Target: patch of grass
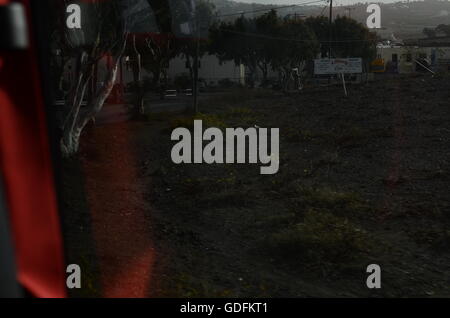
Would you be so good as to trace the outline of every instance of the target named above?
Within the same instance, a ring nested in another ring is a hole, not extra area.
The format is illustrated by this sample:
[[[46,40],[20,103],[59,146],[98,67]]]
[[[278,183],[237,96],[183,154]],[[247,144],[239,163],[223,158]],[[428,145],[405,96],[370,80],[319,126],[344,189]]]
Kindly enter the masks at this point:
[[[424,180],[438,180],[440,179],[445,180],[449,178],[450,173],[446,170],[439,168],[439,169],[432,171],[424,177]]]
[[[311,141],[317,138],[321,137],[321,135],[313,132],[309,130],[296,128],[287,128],[289,129],[284,129],[282,133],[284,138],[289,142],[295,143],[296,142],[306,142]]]
[[[232,107],[228,113],[228,115],[231,117],[244,117],[253,115],[254,113],[250,108],[246,107]]]
[[[253,111],[251,108],[247,107],[233,107],[225,113],[224,112],[223,117],[229,120],[229,124],[232,126],[240,126],[238,127],[247,126],[253,126],[258,123],[259,118],[259,114]]]
[[[439,228],[431,226],[432,227],[427,227],[416,230],[408,233],[411,238],[418,244],[424,245],[428,245],[434,248],[439,249],[447,249],[450,245],[450,230],[446,230],[445,228],[439,227]]]
[[[367,202],[362,199],[359,194],[352,192],[341,192],[326,187],[320,188],[307,187],[301,184],[295,182],[283,190],[291,202],[297,207],[308,207],[324,209],[337,215],[343,215],[348,217],[353,216],[359,216],[365,213],[370,212],[370,208]]]
[[[343,127],[336,129],[331,133],[329,135],[330,140],[336,145],[341,147],[350,148],[357,147],[361,145],[367,140],[368,136],[368,132],[359,127],[352,126],[348,127]]]
[[[241,174],[234,172],[224,172],[224,174],[219,176],[207,176],[186,178],[179,181],[174,185],[174,189],[178,196],[179,202],[186,206],[191,206],[198,209],[213,208],[236,207],[252,207],[258,200],[258,195],[253,189],[249,189],[243,184]]]
[[[274,215],[264,218],[264,220],[257,222],[258,227],[259,226],[269,226],[273,228],[284,228],[289,227],[296,224],[297,220],[298,220],[297,215],[297,214],[293,212],[287,213],[289,212],[285,212],[279,215]]]
[[[233,188],[234,188],[237,182],[237,179],[234,173],[231,173],[226,176],[218,178],[214,180],[215,185],[219,186],[219,187],[228,189]]]
[[[179,183],[178,187],[180,191],[184,194],[194,195],[198,195],[202,194],[208,190],[213,189],[216,193],[225,190],[234,190],[237,183],[237,179],[235,173],[230,173],[224,176],[215,178],[211,177],[186,178]]]
[[[284,256],[294,260],[306,260],[316,262],[336,263],[356,259],[362,252],[370,250],[371,246],[370,241],[365,231],[348,221],[348,219],[335,216],[329,213],[314,209],[310,209],[306,213],[302,222],[282,230],[272,235],[269,240],[269,245]]]
[[[208,99],[200,101],[199,106],[200,109],[222,108],[228,108],[231,104],[235,107],[242,107],[244,103],[251,101],[260,100],[264,100],[274,98],[278,95],[272,90],[268,89],[258,89],[238,88],[228,90],[222,94],[216,96],[210,97]]]
[[[246,191],[228,190],[221,191],[223,192],[213,193],[204,197],[197,202],[197,207],[212,208],[237,207],[247,207],[249,208],[254,207],[255,200],[251,193]]]
[[[146,115],[147,119],[147,120],[151,121],[164,122],[169,120],[175,116],[173,113],[167,112],[160,112],[158,113],[150,113]]]
[[[218,99],[224,103],[229,104],[233,104],[239,103],[244,101],[248,101],[258,99],[263,99],[273,97],[277,94],[273,90],[267,89],[255,89],[241,88],[237,88],[232,90],[228,93],[221,96]]]
[[[339,158],[339,154],[336,152],[324,152],[319,159],[314,165],[317,168],[325,166],[331,166],[339,164],[341,162]]]
[[[198,195],[202,194],[205,190],[208,182],[206,178],[187,178],[180,182],[178,186],[178,190],[183,194],[188,195]]]
[[[172,130],[178,128],[186,128],[193,131],[194,125],[194,120],[202,120],[204,128],[208,128],[212,127],[222,129],[226,128],[226,125],[219,116],[212,114],[207,114],[199,113],[193,116],[187,116],[179,117],[175,118],[170,121],[170,127]]]

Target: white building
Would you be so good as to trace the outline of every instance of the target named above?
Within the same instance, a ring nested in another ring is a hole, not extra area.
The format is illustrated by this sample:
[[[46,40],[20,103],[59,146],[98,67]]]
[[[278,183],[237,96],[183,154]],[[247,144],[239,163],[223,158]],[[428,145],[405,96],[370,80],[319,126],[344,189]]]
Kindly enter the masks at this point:
[[[430,67],[431,70],[439,72],[450,72],[450,47],[399,46],[389,46],[381,45],[377,47],[377,58],[383,59],[386,67],[386,71],[390,71],[402,74],[416,72],[418,68],[417,61],[425,60]]]
[[[244,85],[245,83],[245,69],[244,65],[237,65],[232,61],[220,62],[218,58],[214,55],[206,55],[200,59],[199,78],[205,80],[208,84],[212,84],[216,85],[220,80],[228,79],[236,83]],[[168,72],[169,80],[173,80],[177,76],[184,74],[189,74],[189,70],[186,66],[186,59],[181,57],[177,57],[171,60]]]

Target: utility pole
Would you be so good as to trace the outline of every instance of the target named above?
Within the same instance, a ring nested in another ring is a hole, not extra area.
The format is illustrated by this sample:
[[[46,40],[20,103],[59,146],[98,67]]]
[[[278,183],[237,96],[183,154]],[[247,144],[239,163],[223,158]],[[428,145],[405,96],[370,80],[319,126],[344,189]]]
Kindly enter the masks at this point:
[[[329,17],[329,46],[328,59],[331,59],[332,55],[332,22],[333,4],[333,0],[330,0]],[[331,85],[331,81],[332,75],[330,74],[328,78],[328,83],[329,87]]]
[[[332,23],[333,5],[333,0],[330,0],[329,21],[329,56],[327,57],[331,58],[332,48],[331,50],[332,38]]]
[[[194,68],[193,89],[193,110],[196,115],[198,112],[198,95],[199,91],[198,86],[199,62],[200,48],[200,32],[199,30],[200,26],[198,12],[196,7],[195,10],[195,26],[196,30],[195,31],[196,37],[195,42],[196,40],[196,45],[194,59]]]
[[[196,46],[194,60],[194,69],[193,90],[193,109],[194,113],[198,113],[198,92],[199,92],[198,88],[198,84],[199,64],[199,41],[198,34],[197,32]]]

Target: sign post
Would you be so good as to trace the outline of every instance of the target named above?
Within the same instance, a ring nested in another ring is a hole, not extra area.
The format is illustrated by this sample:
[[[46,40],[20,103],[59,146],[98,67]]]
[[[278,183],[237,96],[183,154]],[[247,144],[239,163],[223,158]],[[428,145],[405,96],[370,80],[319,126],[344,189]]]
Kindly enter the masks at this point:
[[[314,73],[317,75],[327,75],[340,74],[342,78],[342,81],[345,95],[347,96],[348,94],[345,81],[344,74],[362,74],[362,58],[334,58],[332,59],[326,58],[324,59],[314,59]]]
[[[341,75],[343,84],[344,91],[346,98],[348,95],[346,87],[345,77],[343,73],[339,74]]]

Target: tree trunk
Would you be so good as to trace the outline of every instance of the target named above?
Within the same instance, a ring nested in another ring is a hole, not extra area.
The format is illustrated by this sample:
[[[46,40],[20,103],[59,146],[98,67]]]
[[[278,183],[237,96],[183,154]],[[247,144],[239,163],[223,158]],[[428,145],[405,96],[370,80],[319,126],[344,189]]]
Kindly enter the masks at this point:
[[[160,68],[157,68],[152,71],[153,78],[152,79],[152,85],[154,88],[159,87],[161,76],[161,72]]]
[[[290,68],[285,68],[287,67],[283,68],[283,81],[284,79],[283,88],[283,92],[286,93],[289,91],[289,83],[291,79],[292,69]]]
[[[268,75],[268,64],[264,62],[260,62],[259,64],[258,62],[258,66],[262,73],[262,79],[261,84],[262,82],[262,87],[266,87],[267,83]]]
[[[55,77],[57,79],[56,86],[56,91],[58,94],[58,98],[63,97],[64,95],[64,74],[66,66],[70,59],[62,57],[61,60],[62,58],[61,64],[56,66]]]
[[[71,108],[66,118],[63,128],[63,135],[60,144],[62,155],[65,157],[69,157],[77,153],[79,149],[79,143],[82,131],[90,120],[92,120],[95,116],[102,108],[106,99],[112,91],[117,76],[120,60],[125,48],[126,40],[124,36],[123,42],[114,54],[111,68],[108,72],[104,85],[96,92],[85,109],[81,109],[81,105],[86,91],[87,86],[92,75],[95,63],[90,65],[88,61],[88,56],[86,52],[80,53],[77,64],[77,70],[78,77],[76,82],[69,97],[68,101]]]
[[[194,83],[194,71],[193,66],[194,66],[189,55],[188,54],[184,55],[186,56],[186,61],[189,71],[191,82]],[[192,88],[193,90],[193,87]]]
[[[134,55],[133,71],[133,75],[135,95],[135,99],[134,104],[135,108],[134,115],[138,117],[144,114],[145,110],[144,109],[144,91],[142,83],[142,61],[141,56],[137,48],[136,43],[136,36],[133,36],[133,49]]]
[[[87,62],[88,58],[87,53],[83,51],[78,55],[77,59],[75,73],[76,71],[77,77],[76,82],[74,83],[66,101],[66,104],[70,106],[70,109],[63,125],[63,135],[61,141],[61,150],[63,155],[67,156],[78,151],[77,137],[74,138],[74,132],[76,129],[76,122],[79,115],[82,102],[85,95],[87,85],[89,81],[88,69]]]
[[[255,84],[255,78],[256,68],[256,64],[253,62],[252,62],[248,64],[249,73],[248,78],[249,84],[248,84],[250,88],[254,88]]]
[[[268,78],[268,67],[266,63],[265,62],[263,69],[263,82],[266,83]]]

